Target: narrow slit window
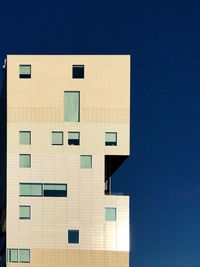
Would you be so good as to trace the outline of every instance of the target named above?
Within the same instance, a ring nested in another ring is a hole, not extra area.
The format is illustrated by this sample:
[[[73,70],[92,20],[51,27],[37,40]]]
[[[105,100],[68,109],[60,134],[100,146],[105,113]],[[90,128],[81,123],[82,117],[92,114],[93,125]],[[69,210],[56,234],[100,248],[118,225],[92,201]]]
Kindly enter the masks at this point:
[[[108,146],[117,146],[117,132],[106,132],[105,135],[105,145]]]
[[[77,145],[75,146],[80,145],[80,132],[68,132],[68,145]]]
[[[64,121],[67,122],[79,122],[80,120],[80,92],[71,91],[68,91],[64,92]]]
[[[20,65],[19,68],[19,77],[22,78],[26,78],[24,79],[28,78],[31,78],[31,65]]]
[[[72,71],[73,75],[72,74],[73,79],[84,79],[84,65],[73,65],[72,67]]]

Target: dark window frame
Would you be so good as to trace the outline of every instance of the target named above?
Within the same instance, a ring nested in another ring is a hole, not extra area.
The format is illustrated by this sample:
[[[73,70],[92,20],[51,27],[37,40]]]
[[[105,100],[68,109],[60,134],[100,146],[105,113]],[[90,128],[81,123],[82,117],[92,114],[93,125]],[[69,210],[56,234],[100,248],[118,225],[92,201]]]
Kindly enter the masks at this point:
[[[69,139],[69,136],[68,139],[68,145],[76,146],[80,146],[80,132],[76,131],[68,131],[68,136],[70,132],[71,133],[78,133],[79,135],[79,139]]]
[[[52,142],[50,143],[54,146],[59,146],[64,145],[64,135],[63,131],[53,131],[50,133],[54,134],[52,133],[62,133],[62,144],[53,144]]]
[[[106,139],[105,142],[105,146],[117,146],[117,140],[118,140],[117,136],[117,132],[105,132],[105,137],[107,133],[108,134],[116,134],[116,141],[114,142],[106,142]]]
[[[22,220],[31,220],[31,206],[29,205],[19,205],[19,209],[20,211],[20,207],[29,207],[30,209],[30,217],[25,217],[27,218],[23,217],[20,217],[20,213],[19,215],[19,219]]]
[[[32,66],[29,64],[20,64],[19,67],[19,78],[22,79],[30,79],[31,78],[32,70]],[[23,66],[29,66],[30,68],[30,74],[21,74],[20,71],[20,67],[22,67]]]
[[[31,131],[19,131],[19,135],[20,135],[20,133],[30,133],[30,144],[20,144],[20,145],[31,145],[32,144]],[[19,140],[19,141],[21,141]],[[19,143],[20,143],[20,142]]]
[[[72,78],[75,79],[84,79],[85,77],[85,65],[81,64],[75,64],[77,65],[72,65]]]
[[[69,229],[68,232],[68,244],[80,244],[80,231],[76,229]],[[77,237],[77,241],[73,241],[73,239],[76,239]],[[75,235],[78,234],[78,236],[72,236],[74,235]],[[71,233],[72,235],[71,237],[70,235]]]

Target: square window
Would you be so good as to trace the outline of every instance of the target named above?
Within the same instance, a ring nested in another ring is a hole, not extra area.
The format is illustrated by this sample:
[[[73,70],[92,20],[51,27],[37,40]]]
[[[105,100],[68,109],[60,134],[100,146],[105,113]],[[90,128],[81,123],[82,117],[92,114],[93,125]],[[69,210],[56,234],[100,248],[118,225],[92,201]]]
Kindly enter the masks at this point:
[[[79,230],[68,230],[68,243],[71,244],[78,244],[79,242]]]
[[[28,249],[19,249],[19,262],[24,263],[29,263],[30,261],[30,250]]]
[[[29,206],[20,206],[19,209],[19,219],[30,219],[31,217],[31,207]]]
[[[20,141],[20,145],[30,145],[31,143],[31,132],[29,131],[20,131],[19,133]]]
[[[105,135],[105,145],[108,146],[116,146],[117,144],[117,133],[115,132],[106,132]]]
[[[116,221],[117,213],[117,212],[116,208],[112,208],[110,207],[108,208],[109,207],[105,208],[105,220],[108,221]]]
[[[19,160],[19,164],[20,168],[30,168],[31,166],[31,155],[29,154],[20,154],[19,157],[20,155]]]
[[[80,167],[82,168],[89,169],[87,168],[92,168],[92,156],[90,155],[81,155],[80,158]]]
[[[8,249],[7,256],[8,254],[8,262],[18,262],[18,249]]]
[[[31,65],[20,65],[19,68],[19,77],[22,78],[31,78]]]
[[[52,134],[52,145],[63,145],[63,132],[59,132],[53,131]]]
[[[68,132],[68,145],[80,145],[80,132]]]
[[[72,66],[73,72],[73,79],[83,79],[84,77],[84,65],[74,65]]]

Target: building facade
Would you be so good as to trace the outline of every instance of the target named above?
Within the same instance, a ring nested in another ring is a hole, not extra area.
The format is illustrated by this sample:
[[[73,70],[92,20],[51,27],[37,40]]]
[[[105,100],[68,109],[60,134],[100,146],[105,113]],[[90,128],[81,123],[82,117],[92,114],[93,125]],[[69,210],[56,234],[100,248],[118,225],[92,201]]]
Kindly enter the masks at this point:
[[[6,123],[7,132],[6,167],[6,197],[6,209],[2,208],[2,231],[4,238],[2,242],[2,247],[6,248],[6,266],[19,266],[23,265],[34,267],[61,267],[65,266],[76,267],[112,267],[129,267],[129,196],[114,194],[111,189],[111,176],[130,154],[130,56],[76,55],[56,56],[26,55],[8,55],[6,63],[6,75],[7,106]],[[5,261],[3,253],[1,259]]]

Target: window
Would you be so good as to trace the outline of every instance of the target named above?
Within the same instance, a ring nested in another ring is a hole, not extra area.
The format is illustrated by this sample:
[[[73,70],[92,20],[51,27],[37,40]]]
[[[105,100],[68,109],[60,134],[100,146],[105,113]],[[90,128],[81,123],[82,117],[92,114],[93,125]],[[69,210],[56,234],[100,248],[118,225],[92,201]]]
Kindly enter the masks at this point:
[[[72,66],[73,72],[73,79],[83,79],[84,77],[84,65],[74,65]]]
[[[16,249],[8,249],[7,254],[8,262],[18,262],[18,250]]]
[[[67,122],[79,122],[80,120],[80,92],[69,91],[65,91],[67,92],[64,92],[64,121]]]
[[[19,157],[19,161],[20,159],[19,164],[20,168],[30,168],[31,166],[31,155],[29,154],[20,154]]]
[[[67,197],[67,184],[53,184],[27,183],[20,183],[19,186],[19,195],[22,196],[40,196],[49,197],[47,196],[56,197]]]
[[[78,132],[68,132],[68,145],[79,145],[80,143],[80,133]]]
[[[79,230],[68,230],[68,243],[71,244],[78,244],[79,242]]]
[[[19,249],[19,262],[24,263],[29,263],[30,261],[30,250],[28,249]]]
[[[19,206],[19,219],[30,219],[31,217],[31,207],[29,206]]]
[[[42,184],[36,184],[24,183],[20,183],[20,196],[42,196],[43,194],[43,188]]]
[[[117,144],[117,133],[115,132],[106,132],[105,135],[105,145],[108,146],[116,146]]]
[[[80,167],[83,168],[87,168],[85,169],[89,168],[92,168],[92,156],[90,155],[81,155],[80,158]]]
[[[52,145],[63,145],[63,132],[59,132],[53,131],[52,134]]]
[[[20,65],[19,68],[20,74],[19,72],[19,77],[22,78],[31,78],[31,65]]]
[[[67,195],[67,185],[65,184],[44,184],[44,188],[43,186],[44,192],[44,196],[55,197],[66,197]]]
[[[20,145],[31,145],[31,132],[29,131],[21,131],[20,130],[19,135],[20,141],[19,139]]]
[[[117,212],[116,208],[107,207],[106,209],[105,207],[105,220],[108,221],[116,221]]]
[[[9,262],[13,262],[17,263],[15,262],[24,263],[30,263],[30,249],[8,249],[7,252],[7,261]]]

